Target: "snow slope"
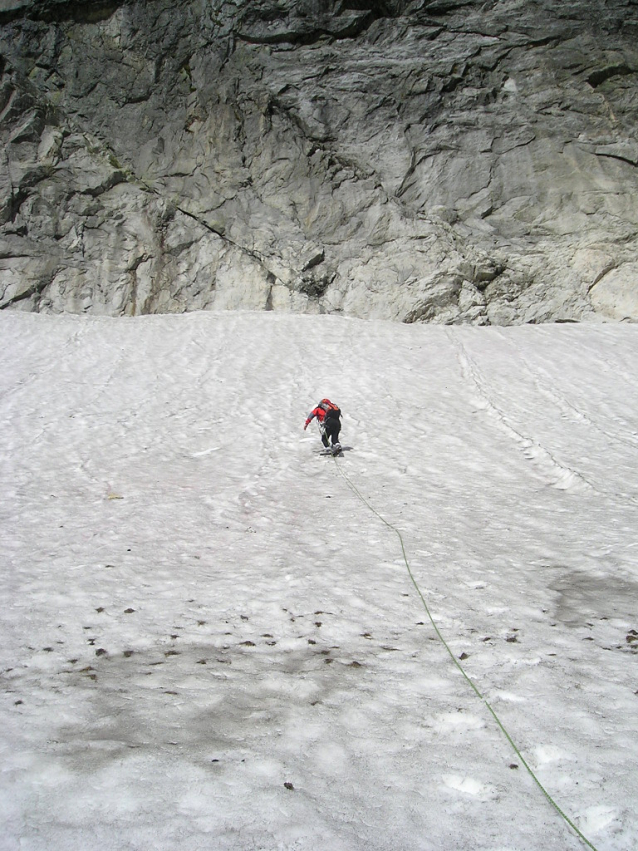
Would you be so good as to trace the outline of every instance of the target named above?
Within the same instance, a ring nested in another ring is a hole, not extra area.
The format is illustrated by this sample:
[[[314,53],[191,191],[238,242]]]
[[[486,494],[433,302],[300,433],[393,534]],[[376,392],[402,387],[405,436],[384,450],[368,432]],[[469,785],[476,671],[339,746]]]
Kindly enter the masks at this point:
[[[598,851],[633,851],[638,845],[638,605],[638,326],[563,326],[492,329],[431,327],[280,314],[197,314],[120,320],[4,313],[0,315],[1,659],[1,851],[247,849],[315,851],[566,851],[588,847],[551,805],[439,639],[403,559],[398,531],[416,584],[450,650],[494,710],[546,791]],[[326,394],[344,411],[342,459],[320,457],[317,432],[301,430],[307,410]]]

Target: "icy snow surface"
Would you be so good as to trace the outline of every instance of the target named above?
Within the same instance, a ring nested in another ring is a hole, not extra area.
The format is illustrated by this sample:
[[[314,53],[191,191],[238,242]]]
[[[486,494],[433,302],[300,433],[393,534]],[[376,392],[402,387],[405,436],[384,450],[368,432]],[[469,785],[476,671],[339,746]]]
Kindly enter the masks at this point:
[[[414,578],[452,652],[498,715],[544,787],[598,851],[634,851],[638,846],[638,462],[638,326],[562,326],[501,329],[447,328],[276,314],[208,314],[118,319],[0,314],[1,639],[2,705],[0,817],[2,851],[196,851],[276,851],[568,851],[585,847],[536,786],[482,701],[467,684],[436,634],[403,561],[398,537],[350,488],[342,470],[374,510],[401,532]],[[343,458],[322,457],[316,428],[301,430],[307,412],[323,395],[333,398],[344,410]]]

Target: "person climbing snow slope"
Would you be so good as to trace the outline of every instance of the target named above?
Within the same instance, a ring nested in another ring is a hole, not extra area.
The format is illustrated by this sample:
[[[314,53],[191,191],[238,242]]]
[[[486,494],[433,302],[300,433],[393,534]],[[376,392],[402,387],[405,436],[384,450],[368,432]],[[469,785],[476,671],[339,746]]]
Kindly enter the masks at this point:
[[[332,451],[334,455],[341,451],[341,446],[339,442],[339,436],[341,428],[340,418],[341,414],[340,408],[325,397],[319,403],[309,414],[304,425],[304,432],[312,420],[316,417],[319,424],[322,442],[326,450],[332,443]]]

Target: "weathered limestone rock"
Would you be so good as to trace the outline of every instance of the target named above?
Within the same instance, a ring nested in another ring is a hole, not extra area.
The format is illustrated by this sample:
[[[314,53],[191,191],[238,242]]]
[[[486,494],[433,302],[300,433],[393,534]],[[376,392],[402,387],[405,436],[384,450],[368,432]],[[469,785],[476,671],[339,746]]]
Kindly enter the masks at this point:
[[[593,287],[591,292],[592,303],[595,309],[605,316],[615,320],[629,320],[638,318],[638,263],[626,263],[622,267],[612,270],[604,275]]]
[[[413,322],[497,324],[583,320],[638,320],[635,236],[638,232],[638,8],[633,0],[608,0],[603,11],[595,0],[521,2],[517,0],[234,0],[0,0],[0,308],[127,314],[233,308],[343,313]]]

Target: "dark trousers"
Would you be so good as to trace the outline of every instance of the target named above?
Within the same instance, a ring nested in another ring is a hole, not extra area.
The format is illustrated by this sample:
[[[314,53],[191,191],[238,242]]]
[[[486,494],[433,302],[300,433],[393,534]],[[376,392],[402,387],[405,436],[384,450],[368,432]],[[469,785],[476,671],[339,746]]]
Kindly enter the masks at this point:
[[[338,418],[325,418],[322,424],[322,441],[324,446],[328,447],[331,441],[333,446],[338,442],[341,425]]]

